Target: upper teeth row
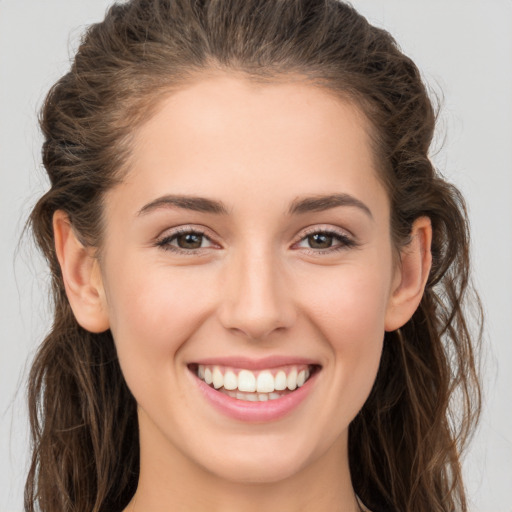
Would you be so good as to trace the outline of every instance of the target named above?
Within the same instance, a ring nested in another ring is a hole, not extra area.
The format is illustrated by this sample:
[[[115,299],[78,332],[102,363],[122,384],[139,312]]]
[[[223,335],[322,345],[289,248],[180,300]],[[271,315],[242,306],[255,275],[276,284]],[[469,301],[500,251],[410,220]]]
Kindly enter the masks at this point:
[[[290,367],[287,373],[283,370],[279,370],[274,376],[269,370],[260,371],[257,376],[251,371],[246,369],[240,370],[237,375],[234,370],[227,370],[223,372],[218,366],[209,367],[204,365],[198,365],[198,376],[208,384],[212,384],[217,389],[223,387],[227,390],[233,390],[237,389],[243,392],[249,392],[270,393],[276,391],[281,391],[287,389],[292,390],[302,386],[308,378],[310,374],[309,369],[303,369],[299,371],[296,367]]]

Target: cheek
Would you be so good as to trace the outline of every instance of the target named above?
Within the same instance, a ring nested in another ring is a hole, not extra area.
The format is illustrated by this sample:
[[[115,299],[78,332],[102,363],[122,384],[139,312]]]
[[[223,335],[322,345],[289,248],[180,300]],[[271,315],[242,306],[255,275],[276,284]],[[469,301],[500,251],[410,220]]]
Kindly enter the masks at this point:
[[[178,362],[173,358],[184,342],[190,338],[199,327],[207,316],[208,306],[201,291],[201,279],[195,279],[192,283],[184,274],[170,272],[169,268],[161,267],[158,271],[148,272],[136,271],[137,265],[134,270],[128,274],[117,271],[110,274],[108,292],[111,329],[123,370],[127,372],[132,368],[138,372],[146,372],[150,375],[153,369]],[[145,268],[142,264],[137,268]],[[131,275],[128,280],[125,275]]]
[[[180,357],[180,349],[194,334],[203,322],[207,308],[196,282],[193,287],[180,273],[172,275],[169,268],[160,268],[148,273],[146,265],[132,266],[132,271],[128,274],[117,269],[109,274],[110,279],[108,293],[110,300],[109,316],[111,321],[111,328],[122,372],[127,385],[141,408],[147,411],[162,411],[162,403],[174,408],[182,400],[176,378],[183,363]],[[146,268],[145,272],[137,271]]]
[[[376,334],[380,340],[384,332],[384,324],[389,292],[388,281],[385,276],[377,270],[372,272],[366,269],[359,271],[356,267],[346,269],[342,272],[334,272],[321,288],[309,288],[306,293],[308,297],[305,307],[309,311],[308,315],[331,343],[334,350],[357,349],[368,343],[371,344]]]
[[[330,356],[325,362],[333,383],[333,400],[338,402],[342,401],[349,410],[348,416],[352,418],[362,406],[372,388],[379,366],[385,330],[384,326],[389,287],[389,282],[385,273],[377,271],[370,272],[365,268],[360,271],[355,267],[325,280],[326,284],[321,290],[309,290],[309,300],[304,308],[304,312],[327,346]]]

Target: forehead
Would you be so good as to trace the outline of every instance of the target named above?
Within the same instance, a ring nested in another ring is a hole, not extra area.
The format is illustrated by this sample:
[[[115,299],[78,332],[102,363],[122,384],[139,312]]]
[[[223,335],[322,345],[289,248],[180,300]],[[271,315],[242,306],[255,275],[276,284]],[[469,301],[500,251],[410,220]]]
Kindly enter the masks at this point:
[[[303,82],[287,82],[263,84],[229,76],[215,76],[200,80],[171,94],[158,105],[152,117],[137,130],[130,160],[130,169],[125,181],[136,186],[138,195],[147,200],[158,192],[189,194],[207,196],[214,195],[228,204],[245,196],[251,198],[255,194],[288,202],[291,195],[295,196],[339,192],[368,197],[382,192],[377,175],[371,143],[369,123],[357,106],[325,90]]]

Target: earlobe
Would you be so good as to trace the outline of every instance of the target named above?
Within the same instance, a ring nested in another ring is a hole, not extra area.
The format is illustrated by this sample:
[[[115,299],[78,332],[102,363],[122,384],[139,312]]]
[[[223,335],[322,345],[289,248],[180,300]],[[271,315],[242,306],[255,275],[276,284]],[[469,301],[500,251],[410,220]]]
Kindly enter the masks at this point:
[[[411,232],[411,242],[400,251],[400,263],[387,308],[385,326],[385,331],[393,331],[403,326],[412,316],[420,304],[432,265],[431,245],[432,237],[432,228],[430,219],[426,217],[419,217],[413,224]]]
[[[56,253],[61,269],[66,293],[77,322],[86,330],[97,333],[105,331],[109,328],[109,323],[104,291],[98,260],[94,256],[91,249],[83,245],[78,239],[73,229],[68,216],[64,211],[59,210],[54,213],[53,220],[53,228]]]

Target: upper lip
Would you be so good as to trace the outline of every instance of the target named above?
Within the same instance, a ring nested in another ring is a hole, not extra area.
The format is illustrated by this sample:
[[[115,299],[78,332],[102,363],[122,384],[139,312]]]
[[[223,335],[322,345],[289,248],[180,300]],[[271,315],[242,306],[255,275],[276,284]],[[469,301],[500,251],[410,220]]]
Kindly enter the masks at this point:
[[[262,358],[251,358],[239,356],[219,357],[203,358],[198,360],[194,360],[191,364],[214,366],[222,366],[252,370],[262,370],[291,365],[319,365],[318,361],[309,358],[290,356],[276,355]]]

